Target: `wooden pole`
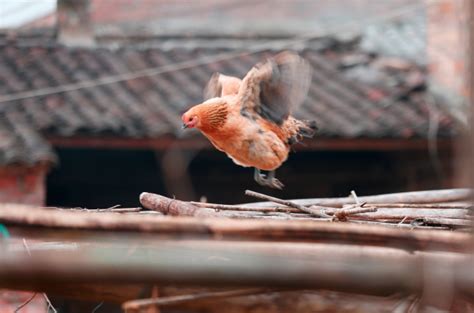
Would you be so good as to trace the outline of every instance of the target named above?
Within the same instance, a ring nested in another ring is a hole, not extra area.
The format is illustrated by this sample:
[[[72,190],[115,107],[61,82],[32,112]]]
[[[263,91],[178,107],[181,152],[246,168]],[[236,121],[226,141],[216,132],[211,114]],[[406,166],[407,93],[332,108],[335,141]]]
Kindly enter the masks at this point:
[[[45,227],[52,231],[62,230],[83,230],[150,233],[180,238],[191,238],[238,239],[242,240],[291,241],[361,244],[377,246],[400,247],[404,249],[421,250],[465,251],[470,238],[469,234],[429,230],[418,230],[414,231],[391,228],[381,226],[299,220],[288,221],[270,220],[238,220],[223,218],[204,218],[178,217],[132,214],[127,215],[111,213],[68,212],[64,210],[52,210],[12,204],[10,205],[0,205],[0,222],[8,226],[15,225]]]
[[[75,251],[59,252],[48,251],[32,253],[4,253],[0,255],[0,284],[5,287],[32,284],[39,286],[74,283],[159,284],[165,284],[234,287],[259,287],[305,289],[323,289],[374,295],[387,295],[397,292],[417,293],[423,288],[423,278],[431,273],[422,269],[428,258],[422,255],[413,258],[410,254],[393,258],[360,251],[359,255],[353,258],[341,257],[336,253],[300,257],[292,254],[279,254],[256,252],[246,252],[243,248],[234,250],[204,247],[185,247],[171,244],[157,247],[138,247],[131,255],[126,256],[131,242],[125,242],[118,244],[98,247],[88,246]],[[470,263],[464,257],[452,259],[439,255],[434,267],[428,270],[438,273],[449,271],[462,278],[456,284],[458,289],[468,293],[474,291],[474,281],[469,273],[472,269]]]
[[[397,193],[368,196],[358,196],[359,201],[369,203],[367,204],[376,203],[427,203],[448,202],[470,200],[471,192],[469,189],[446,189],[442,190],[422,191]],[[305,205],[332,206],[336,206],[340,207],[346,204],[354,204],[354,199],[350,197],[344,197],[340,198],[324,198],[304,199],[290,200],[296,204]],[[275,205],[270,202],[260,202],[258,203],[254,203],[242,204],[251,207],[270,207]]]

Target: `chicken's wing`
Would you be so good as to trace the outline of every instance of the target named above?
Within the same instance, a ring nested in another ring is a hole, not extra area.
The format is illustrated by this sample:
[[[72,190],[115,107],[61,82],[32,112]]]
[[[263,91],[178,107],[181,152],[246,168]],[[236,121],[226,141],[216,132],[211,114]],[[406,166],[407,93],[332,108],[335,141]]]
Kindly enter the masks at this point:
[[[231,76],[224,75],[217,72],[215,72],[210,79],[206,86],[204,90],[204,99],[206,100],[211,98],[227,96],[228,95],[237,95],[239,91],[241,84],[242,80],[238,78]]]
[[[308,91],[311,79],[311,67],[305,60],[294,53],[288,52],[283,52],[270,59],[263,63],[257,64],[245,77],[239,91],[241,98],[242,111],[249,113],[256,113],[268,120],[280,125],[285,121],[293,110],[303,102]]]

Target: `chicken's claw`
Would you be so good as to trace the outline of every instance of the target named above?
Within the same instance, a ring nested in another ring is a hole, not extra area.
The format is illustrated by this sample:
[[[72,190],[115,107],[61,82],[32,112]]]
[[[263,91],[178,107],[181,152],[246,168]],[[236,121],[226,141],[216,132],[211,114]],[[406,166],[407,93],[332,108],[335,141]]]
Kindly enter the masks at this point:
[[[273,178],[268,180],[268,184],[267,186],[272,188],[279,189],[279,190],[283,189],[284,185],[283,183],[276,178]]]
[[[272,188],[279,189],[281,190],[284,186],[284,184],[276,178],[275,177],[275,172],[273,171],[269,172],[268,176],[264,174],[260,173],[260,170],[256,168],[255,170],[254,177],[255,180],[258,184]]]

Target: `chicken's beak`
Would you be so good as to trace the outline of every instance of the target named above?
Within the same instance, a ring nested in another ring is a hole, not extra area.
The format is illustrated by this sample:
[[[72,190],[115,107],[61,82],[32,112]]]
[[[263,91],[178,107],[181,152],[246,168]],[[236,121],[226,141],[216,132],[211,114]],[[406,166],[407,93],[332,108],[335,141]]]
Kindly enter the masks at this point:
[[[188,128],[188,125],[184,123],[183,122],[182,129],[184,129]]]

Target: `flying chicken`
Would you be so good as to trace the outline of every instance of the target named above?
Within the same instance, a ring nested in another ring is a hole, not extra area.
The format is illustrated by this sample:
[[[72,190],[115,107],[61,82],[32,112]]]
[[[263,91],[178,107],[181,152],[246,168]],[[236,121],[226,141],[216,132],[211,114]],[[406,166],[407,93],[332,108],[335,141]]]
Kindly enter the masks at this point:
[[[281,166],[287,159],[291,146],[299,142],[305,137],[312,138],[317,130],[315,121],[299,120],[291,116],[291,112],[303,102],[306,96],[311,79],[311,67],[305,60],[294,53],[288,52],[283,52],[253,67],[242,80],[238,78],[217,73],[213,74],[204,91],[204,96],[206,100],[202,103],[194,106],[182,115],[183,128],[197,128],[204,134],[217,149],[224,152],[238,165],[255,168],[254,178],[259,184],[273,188],[282,189],[283,185],[275,176],[275,170]],[[262,174],[261,170],[268,171],[268,175]]]

